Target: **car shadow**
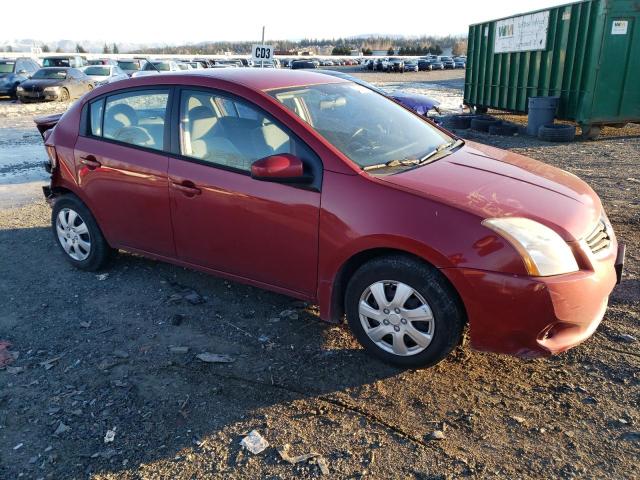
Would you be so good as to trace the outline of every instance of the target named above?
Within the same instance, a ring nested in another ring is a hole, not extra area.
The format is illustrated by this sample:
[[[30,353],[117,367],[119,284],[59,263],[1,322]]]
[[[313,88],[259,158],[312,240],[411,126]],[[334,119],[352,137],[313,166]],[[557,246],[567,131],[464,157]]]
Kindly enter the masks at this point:
[[[288,410],[295,401],[312,399],[312,404],[354,409],[341,400],[343,394],[400,374],[399,370],[371,359],[359,348],[345,327],[319,321],[315,307],[281,295],[121,252],[106,271],[98,273],[82,272],[68,264],[54,243],[49,227],[0,230],[0,246],[13,255],[1,255],[0,303],[6,306],[0,325],[0,338],[11,342],[22,353],[15,365],[25,369],[9,386],[8,375],[0,371],[0,388],[13,405],[28,405],[14,411],[13,432],[41,452],[51,443],[58,458],[45,468],[58,479],[83,474],[119,474],[136,466],[171,459],[186,448],[198,448],[201,442],[240,423],[260,430],[266,428],[261,411],[274,406]],[[229,355],[231,363],[205,363],[196,357],[203,352]],[[105,444],[103,437],[108,429],[116,429],[116,441]],[[232,456],[239,451],[240,432],[229,448]],[[51,435],[60,423],[69,426],[69,432]],[[17,453],[15,461],[29,469],[36,469]],[[56,358],[49,369],[43,368],[49,358]]]

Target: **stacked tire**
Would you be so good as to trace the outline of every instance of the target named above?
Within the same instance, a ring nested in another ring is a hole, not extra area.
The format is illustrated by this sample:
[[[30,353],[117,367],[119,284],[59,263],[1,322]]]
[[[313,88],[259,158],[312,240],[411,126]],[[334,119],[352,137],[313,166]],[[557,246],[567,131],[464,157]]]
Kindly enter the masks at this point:
[[[569,142],[574,140],[576,131],[575,126],[562,124],[547,124],[539,127],[538,132],[538,138],[545,141],[554,142]]]

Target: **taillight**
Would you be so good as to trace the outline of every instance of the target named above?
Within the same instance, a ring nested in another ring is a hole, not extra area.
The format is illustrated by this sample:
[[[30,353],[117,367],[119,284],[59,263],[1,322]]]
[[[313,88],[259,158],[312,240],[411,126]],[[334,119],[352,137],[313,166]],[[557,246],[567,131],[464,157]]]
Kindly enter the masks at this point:
[[[55,146],[49,145],[45,145],[45,147],[47,154],[49,158],[50,169],[52,170],[56,168],[57,164],[57,155],[56,151]]]

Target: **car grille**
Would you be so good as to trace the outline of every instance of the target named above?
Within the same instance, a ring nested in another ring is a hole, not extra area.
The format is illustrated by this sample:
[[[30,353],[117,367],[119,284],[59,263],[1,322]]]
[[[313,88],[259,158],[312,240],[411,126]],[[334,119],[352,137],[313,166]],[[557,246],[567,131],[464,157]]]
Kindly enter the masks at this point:
[[[604,221],[601,219],[597,224],[593,231],[585,238],[586,242],[592,253],[596,254],[601,252],[607,250],[611,243],[611,239],[607,230],[607,227]]]

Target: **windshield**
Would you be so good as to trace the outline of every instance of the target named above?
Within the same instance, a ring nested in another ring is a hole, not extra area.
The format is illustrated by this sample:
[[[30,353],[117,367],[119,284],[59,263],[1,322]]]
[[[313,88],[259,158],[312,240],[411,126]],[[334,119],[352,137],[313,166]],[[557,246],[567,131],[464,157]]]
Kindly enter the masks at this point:
[[[139,68],[138,64],[136,62],[130,61],[132,62],[123,61],[119,61],[118,64],[119,67],[124,70],[138,70]]]
[[[0,74],[12,73],[14,68],[15,63],[13,62],[0,62]]]
[[[92,67],[87,67],[84,71],[85,75],[100,76],[109,76],[110,74],[110,68],[106,67],[96,66],[90,66]]]
[[[43,66],[45,67],[64,66],[70,66],[70,60],[67,58],[45,58],[43,62]]]
[[[453,139],[395,102],[363,86],[349,82],[347,83],[315,85],[274,90],[269,92],[273,97],[295,113],[344,154],[363,169],[376,165],[421,160],[445,143],[450,143]]]
[[[144,70],[163,71],[169,71],[170,69],[169,63],[163,62],[151,62],[147,64],[146,63]]]
[[[65,79],[67,75],[66,70],[62,69],[48,68],[46,69],[41,69],[36,72],[32,77],[32,79]]]

